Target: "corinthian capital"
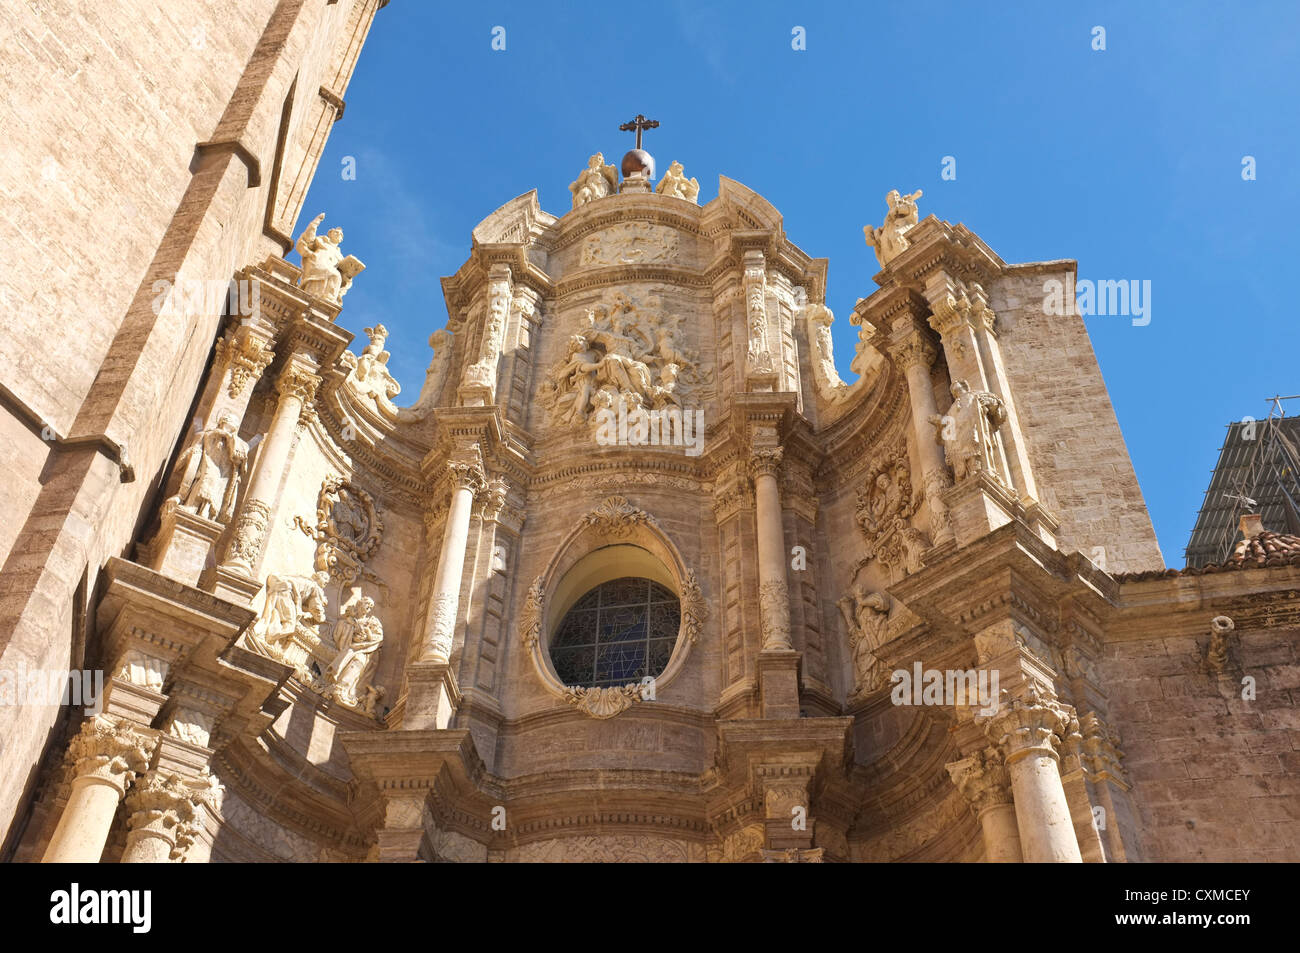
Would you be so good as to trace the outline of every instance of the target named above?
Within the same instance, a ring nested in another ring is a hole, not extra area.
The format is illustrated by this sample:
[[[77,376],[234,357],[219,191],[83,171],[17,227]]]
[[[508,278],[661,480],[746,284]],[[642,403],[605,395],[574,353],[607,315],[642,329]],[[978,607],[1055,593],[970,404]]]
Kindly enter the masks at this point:
[[[89,718],[69,744],[69,759],[74,765],[75,775],[78,780],[85,778],[110,784],[122,794],[138,774],[146,770],[158,740],[125,719],[99,714]]]
[[[176,774],[163,774],[158,771],[151,771],[138,780],[127,796],[125,801],[129,814],[129,827],[134,831],[147,831],[156,835],[165,837],[174,842],[174,831],[178,824],[189,820],[193,817],[192,789]]]
[[[912,336],[895,345],[890,349],[891,356],[898,367],[905,373],[913,367],[919,366],[928,372],[933,365],[937,355],[936,349],[918,336]]]
[[[321,382],[321,378],[314,373],[296,365],[290,364],[281,373],[276,383],[276,389],[282,398],[294,397],[301,401],[304,406],[310,406],[314,400],[317,389]]]
[[[774,477],[778,475],[783,457],[783,449],[779,447],[772,448],[753,448],[748,463],[751,479],[756,479],[760,476],[769,475]]]
[[[474,448],[473,452],[454,456],[448,461],[448,470],[456,489],[468,489],[476,495],[486,487],[487,479],[478,449]]]
[[[954,783],[962,795],[975,809],[978,814],[994,806],[1013,803],[1009,773],[999,751],[995,748],[989,747],[961,760],[947,764],[946,767]]]
[[[1057,745],[1063,739],[1072,721],[1070,710],[1058,703],[1054,697],[1031,685],[1022,697],[1001,704],[997,712],[990,716],[976,715],[977,721],[983,723],[987,737],[1000,749],[1008,764],[1028,756],[1046,756],[1058,760]]]
[[[229,368],[228,394],[237,399],[251,381],[256,381],[272,361],[274,354],[265,339],[243,328],[235,328],[218,341],[216,348],[219,367],[224,365]]]

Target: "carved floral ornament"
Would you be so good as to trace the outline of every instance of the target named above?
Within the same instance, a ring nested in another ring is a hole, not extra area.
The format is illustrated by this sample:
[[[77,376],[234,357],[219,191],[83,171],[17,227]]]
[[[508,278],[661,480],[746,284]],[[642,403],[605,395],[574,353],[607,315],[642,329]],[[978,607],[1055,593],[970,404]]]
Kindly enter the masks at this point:
[[[694,571],[686,568],[679,553],[652,516],[620,496],[611,496],[587,513],[560,546],[545,572],[535,578],[527,591],[518,617],[521,644],[531,658],[539,678],[548,690],[591,717],[604,719],[618,714],[647,699],[642,684],[591,687],[565,685],[556,674],[549,657],[546,629],[560,620],[550,613],[550,600],[566,573],[585,557],[613,542],[626,543],[643,549],[663,563],[673,577],[680,605],[681,619],[677,640],[665,670],[654,678],[657,693],[667,686],[683,668],[692,647],[698,641],[709,609]]]

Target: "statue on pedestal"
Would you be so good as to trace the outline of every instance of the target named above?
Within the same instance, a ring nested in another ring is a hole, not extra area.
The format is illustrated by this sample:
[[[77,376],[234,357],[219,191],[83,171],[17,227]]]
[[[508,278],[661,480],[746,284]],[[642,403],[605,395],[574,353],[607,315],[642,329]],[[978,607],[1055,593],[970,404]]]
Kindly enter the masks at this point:
[[[999,448],[996,438],[997,431],[1007,420],[1006,408],[1001,398],[989,392],[971,391],[965,379],[952,382],[950,391],[954,399],[945,416],[931,415],[930,422],[939,428],[938,435],[944,446],[947,461],[953,469],[955,483],[978,471],[987,471],[1001,481],[1006,482],[999,460]]]
[[[697,179],[693,178],[688,179],[684,174],[684,168],[681,162],[673,161],[668,170],[661,179],[656,189],[658,194],[679,198],[698,204],[698,196],[700,189]]]
[[[177,479],[176,490],[170,499],[199,516],[223,524],[228,523],[233,513],[240,482],[246,471],[249,445],[237,436],[238,424],[232,413],[221,414],[217,426],[201,431],[179,459],[176,466]]]
[[[364,264],[352,255],[344,257],[340,247],[343,236],[342,228],[334,227],[324,236],[317,236],[317,227],[326,216],[322,212],[308,226],[296,243],[296,248],[302,258],[302,275],[298,284],[306,291],[336,305],[341,303],[341,299],[349,289],[353,278],[365,268]]]
[[[596,199],[606,197],[617,188],[617,176],[614,166],[605,164],[603,154],[599,152],[589,158],[587,167],[569,187],[573,197],[572,208],[576,209],[585,204]]]
[[[908,248],[910,244],[905,235],[918,221],[918,211],[916,203],[923,193],[920,189],[908,195],[902,195],[896,190],[892,190],[885,196],[889,208],[882,226],[878,229],[870,225],[864,226],[865,242],[874,249],[881,267],[887,267],[896,256]]]

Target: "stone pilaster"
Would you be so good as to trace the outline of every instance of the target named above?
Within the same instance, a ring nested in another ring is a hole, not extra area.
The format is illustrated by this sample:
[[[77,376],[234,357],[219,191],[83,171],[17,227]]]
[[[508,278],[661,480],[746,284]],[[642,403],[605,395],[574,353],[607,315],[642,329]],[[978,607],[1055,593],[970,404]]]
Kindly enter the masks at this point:
[[[767,311],[766,262],[762,251],[750,250],[743,254],[743,289],[748,337],[745,373],[747,388],[753,391],[771,391],[775,388],[777,377],[776,360],[770,340],[770,331]]]
[[[479,352],[476,361],[466,368],[458,393],[462,406],[485,406],[495,403],[496,397],[498,372],[507,321],[510,313],[513,293],[512,274],[509,266],[499,263],[491,266],[487,280],[486,293],[487,299]]]

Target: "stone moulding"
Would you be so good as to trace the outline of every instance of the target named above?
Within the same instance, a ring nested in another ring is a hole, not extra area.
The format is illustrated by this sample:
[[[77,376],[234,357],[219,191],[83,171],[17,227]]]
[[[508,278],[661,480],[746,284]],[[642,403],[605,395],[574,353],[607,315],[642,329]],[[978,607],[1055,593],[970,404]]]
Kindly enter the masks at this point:
[[[645,700],[642,684],[596,688],[566,685],[558,678],[549,656],[549,628],[557,622],[552,598],[565,575],[580,559],[612,543],[627,544],[642,548],[663,564],[673,579],[681,606],[681,622],[675,646],[665,670],[654,678],[656,694],[668,686],[683,669],[693,646],[698,640],[709,611],[695,571],[686,567],[680,553],[652,516],[620,496],[610,496],[587,513],[560,544],[544,572],[535,579],[525,595],[517,624],[522,647],[530,656],[539,680],[552,694],[593,718],[610,718]]]

